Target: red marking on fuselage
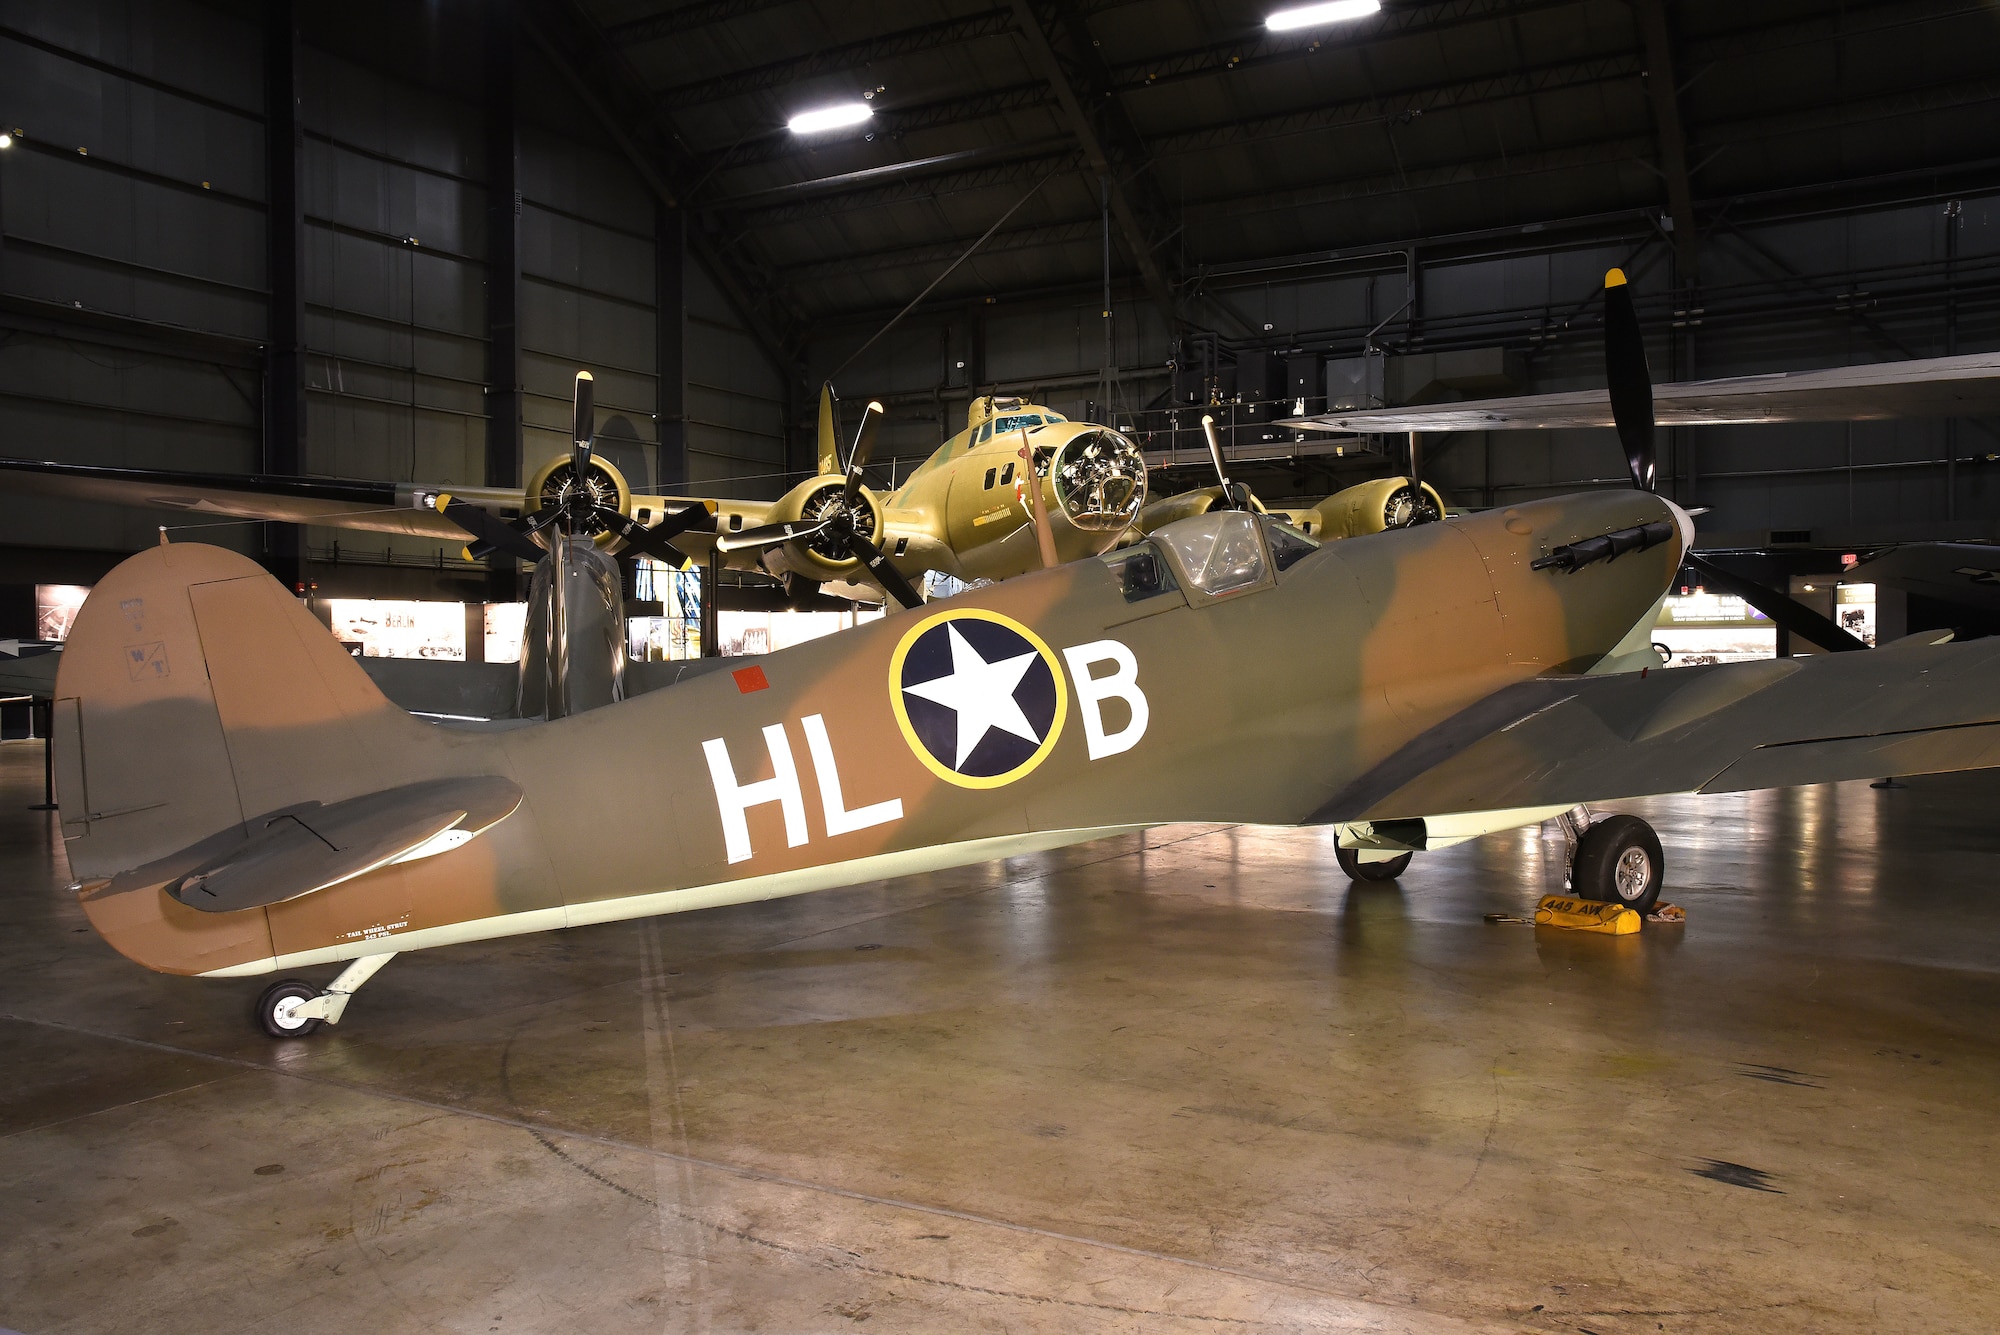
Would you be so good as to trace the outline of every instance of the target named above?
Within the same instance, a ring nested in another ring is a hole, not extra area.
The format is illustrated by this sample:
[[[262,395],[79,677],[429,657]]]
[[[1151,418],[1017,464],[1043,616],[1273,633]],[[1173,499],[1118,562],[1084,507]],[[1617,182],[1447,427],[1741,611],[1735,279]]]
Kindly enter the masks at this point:
[[[768,689],[769,683],[761,665],[754,665],[731,672],[740,692],[745,694]]]

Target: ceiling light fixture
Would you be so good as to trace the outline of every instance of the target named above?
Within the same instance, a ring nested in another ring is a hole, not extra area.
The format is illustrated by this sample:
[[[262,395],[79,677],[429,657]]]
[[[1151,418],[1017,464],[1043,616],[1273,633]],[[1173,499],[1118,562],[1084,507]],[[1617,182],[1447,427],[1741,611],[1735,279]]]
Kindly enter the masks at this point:
[[[809,134],[858,124],[872,117],[872,108],[862,101],[825,107],[800,113],[789,119],[788,127],[794,134]]]
[[[1266,27],[1274,31],[1287,31],[1362,18],[1379,12],[1381,8],[1380,0],[1328,0],[1324,3],[1310,4],[1281,10],[1266,17]]]
[[[13,143],[13,136],[5,132],[0,132],[0,149],[6,149],[11,147]]]

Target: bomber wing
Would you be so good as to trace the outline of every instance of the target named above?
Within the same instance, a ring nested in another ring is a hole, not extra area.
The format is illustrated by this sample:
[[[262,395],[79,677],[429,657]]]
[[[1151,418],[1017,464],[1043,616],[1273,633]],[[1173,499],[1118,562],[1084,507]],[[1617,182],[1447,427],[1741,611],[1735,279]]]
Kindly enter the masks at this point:
[[[1672,426],[1973,416],[2000,414],[2000,352],[1655,385],[1653,391],[1657,425]],[[1406,407],[1331,412],[1288,419],[1276,425],[1346,433],[1437,432],[1598,427],[1614,426],[1608,390],[1590,390]]]
[[[436,507],[440,496],[495,512],[519,513],[527,502],[522,489],[310,477],[285,477],[121,468],[0,457],[0,472],[11,489],[68,499],[167,510],[181,513],[312,525],[463,542],[469,530]],[[696,505],[711,513],[723,506],[742,516],[737,522],[757,522],[767,507],[764,503],[714,502],[697,498],[634,496],[631,520],[642,528]],[[691,549],[704,550],[711,536],[674,528],[674,536],[684,538]]]
[[[1876,651],[1593,677],[1540,678],[1507,687],[1421,735],[1337,794],[1312,818],[1318,822],[1405,819],[1473,811],[1560,806],[1671,793],[1713,793],[2000,766],[2000,639],[1938,645],[1923,634]]]
[[[438,487],[343,479],[278,477],[121,468],[0,457],[0,469],[12,489],[69,499],[163,509],[186,513],[327,526],[462,541],[465,532],[433,508],[428,498],[442,491],[486,507],[519,509],[522,499],[519,489]]]

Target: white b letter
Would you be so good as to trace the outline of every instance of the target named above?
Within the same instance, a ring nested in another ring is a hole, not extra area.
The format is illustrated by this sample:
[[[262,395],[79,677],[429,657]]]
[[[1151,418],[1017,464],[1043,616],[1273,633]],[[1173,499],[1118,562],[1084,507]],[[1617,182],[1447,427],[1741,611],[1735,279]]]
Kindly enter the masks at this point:
[[[851,811],[845,809],[843,792],[828,734],[822,715],[815,714],[801,719],[819,786],[828,836],[839,835],[900,819],[904,813],[900,799],[891,799]]]
[[[728,863],[749,860],[753,855],[745,814],[750,807],[774,801],[781,804],[789,847],[796,847],[807,842],[808,834],[801,788],[788,738],[780,725],[770,725],[762,729],[772,760],[775,777],[748,784],[738,784],[724,739],[711,739],[703,742],[721,817]]]
[[[1138,667],[1134,653],[1121,642],[1107,639],[1063,650],[1076,691],[1090,759],[1094,760],[1128,751],[1143,738],[1149,722],[1148,700],[1135,681]],[[1101,708],[1102,701],[1115,696],[1127,702],[1131,715],[1129,723],[1113,736],[1105,733]],[[1108,662],[1115,665],[1113,673],[1094,679],[1089,672],[1090,665]]]

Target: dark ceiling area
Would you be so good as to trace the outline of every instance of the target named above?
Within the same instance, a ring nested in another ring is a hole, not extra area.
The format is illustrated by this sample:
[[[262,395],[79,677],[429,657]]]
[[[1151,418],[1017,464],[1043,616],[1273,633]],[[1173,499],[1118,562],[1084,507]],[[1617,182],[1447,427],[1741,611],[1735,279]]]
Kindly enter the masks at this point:
[[[1221,316],[1201,295],[1204,273],[1245,262],[1396,242],[1650,217],[1687,231],[1782,201],[1832,204],[1930,172],[1958,189],[1990,179],[2000,161],[1994,7],[1983,0],[1722,3],[1649,0],[1456,0],[1391,4],[1374,17],[1291,32],[1267,31],[1261,6],[1188,0],[835,5],[794,0],[705,0],[676,4],[587,0],[578,66],[635,124],[741,293],[794,348],[803,325],[895,310],[991,228],[995,231],[931,299],[1081,290],[1101,282],[1107,218],[1116,281],[1186,324],[1214,327]],[[811,136],[785,128],[797,112],[859,97],[874,111],[864,124]]]

